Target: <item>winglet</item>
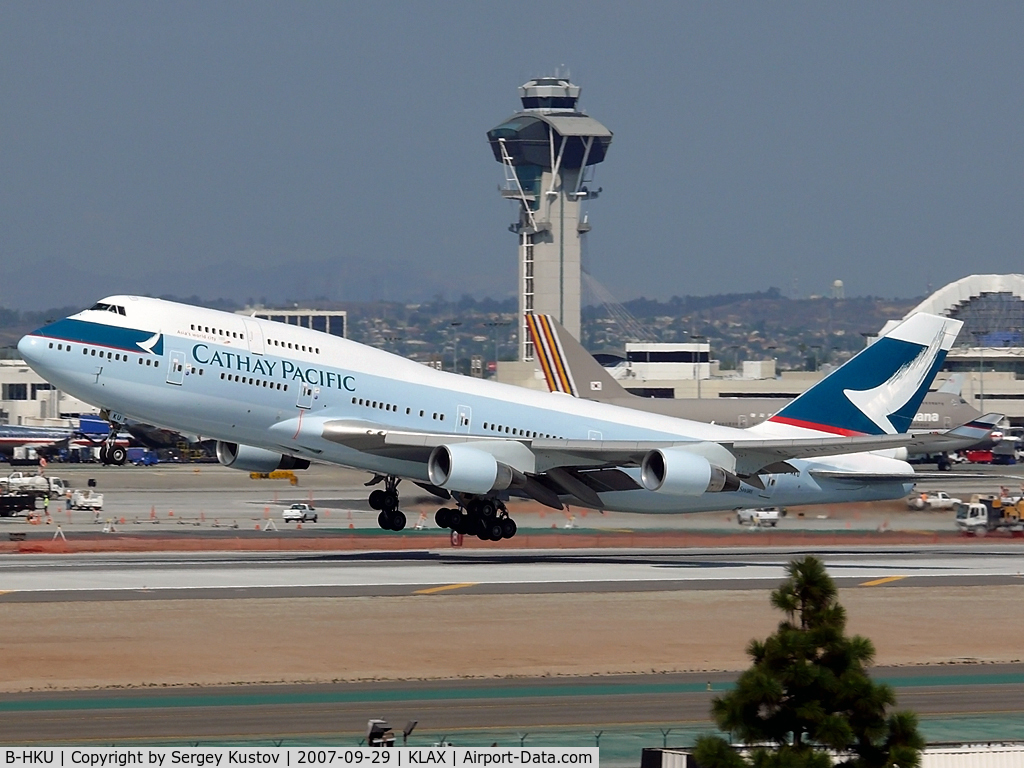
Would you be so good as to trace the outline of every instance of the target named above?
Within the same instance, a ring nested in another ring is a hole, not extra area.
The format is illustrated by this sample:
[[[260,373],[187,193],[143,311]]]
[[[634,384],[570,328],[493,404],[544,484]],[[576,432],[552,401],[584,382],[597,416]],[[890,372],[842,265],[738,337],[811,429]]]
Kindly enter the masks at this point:
[[[598,361],[551,315],[526,313],[526,323],[534,344],[536,356],[551,392],[561,392],[593,400],[609,400],[630,396]]]

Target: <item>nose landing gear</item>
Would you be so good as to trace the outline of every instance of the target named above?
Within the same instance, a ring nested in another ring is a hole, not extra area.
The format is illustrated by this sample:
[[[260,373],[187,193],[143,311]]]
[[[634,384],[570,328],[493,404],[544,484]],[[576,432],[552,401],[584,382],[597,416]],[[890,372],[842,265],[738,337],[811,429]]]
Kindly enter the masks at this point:
[[[127,450],[122,446],[116,445],[117,437],[123,423],[113,418],[108,412],[105,411],[100,413],[108,422],[109,426],[109,430],[108,434],[100,448],[100,460],[103,465],[125,465],[127,458]]]

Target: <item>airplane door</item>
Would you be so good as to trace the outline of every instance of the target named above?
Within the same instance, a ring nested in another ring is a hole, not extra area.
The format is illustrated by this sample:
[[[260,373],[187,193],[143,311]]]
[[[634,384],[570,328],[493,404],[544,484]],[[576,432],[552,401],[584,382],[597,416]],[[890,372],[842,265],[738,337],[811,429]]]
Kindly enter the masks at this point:
[[[460,405],[457,407],[456,422],[456,433],[469,433],[471,425],[471,406]]]
[[[171,351],[169,354],[169,361],[166,382],[175,385],[182,385],[185,373],[185,354],[180,351]]]
[[[252,354],[260,355],[264,355],[264,337],[260,324],[253,319],[249,318],[242,318],[245,326],[249,350]]]
[[[744,414],[740,414],[738,417],[738,428],[747,428],[748,424],[748,417]]]
[[[311,409],[314,399],[318,399],[319,393],[319,387],[314,387],[303,382],[300,387],[296,405],[301,409]]]
[[[758,493],[759,497],[766,499],[771,498],[776,486],[777,479],[777,475],[769,475],[764,477],[764,489],[759,489]]]

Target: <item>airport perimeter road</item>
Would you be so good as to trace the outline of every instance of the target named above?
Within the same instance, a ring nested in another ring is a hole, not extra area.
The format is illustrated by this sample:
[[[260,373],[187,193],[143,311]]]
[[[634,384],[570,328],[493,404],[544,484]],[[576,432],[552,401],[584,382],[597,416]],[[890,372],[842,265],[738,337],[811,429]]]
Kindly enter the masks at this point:
[[[240,598],[244,597],[336,597],[413,595],[442,591],[463,594],[504,594],[769,589],[784,578],[784,564],[801,553],[797,550],[690,550],[624,551],[427,551],[398,553],[146,555],[11,556],[0,558],[0,602]],[[966,545],[930,548],[840,549],[817,551],[840,586],[932,587],[1023,584],[1024,545]]]
[[[82,692],[5,695],[0,701],[0,743],[37,744],[148,743],[218,741],[236,744],[273,739],[355,745],[364,734],[368,718],[382,717],[399,729],[410,719],[420,722],[410,744],[428,744],[445,734],[454,743],[467,743],[461,735],[471,731],[488,730],[508,744],[518,732],[577,728],[618,729],[707,725],[711,697],[729,688],[735,675],[719,673],[482,681],[423,682]],[[1024,664],[1013,665],[921,667],[910,669],[875,669],[875,677],[895,686],[900,707],[909,707],[925,717],[983,714],[1004,718],[1024,715]]]

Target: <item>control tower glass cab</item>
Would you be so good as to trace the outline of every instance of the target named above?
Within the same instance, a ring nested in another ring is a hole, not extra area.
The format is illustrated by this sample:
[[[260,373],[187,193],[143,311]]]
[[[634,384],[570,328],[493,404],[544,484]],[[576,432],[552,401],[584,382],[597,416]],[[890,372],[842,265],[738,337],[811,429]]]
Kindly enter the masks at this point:
[[[591,188],[594,167],[604,160],[613,135],[606,127],[577,107],[581,88],[562,76],[532,79],[518,89],[523,108],[487,133],[495,159],[502,164],[506,175],[501,196],[519,203],[519,218],[509,229],[519,236],[519,311],[552,314],[578,339],[580,334],[581,277],[580,270],[581,239],[591,226],[580,216],[581,201],[596,198],[601,190]],[[519,360],[532,361],[535,354],[524,322],[520,323]]]

